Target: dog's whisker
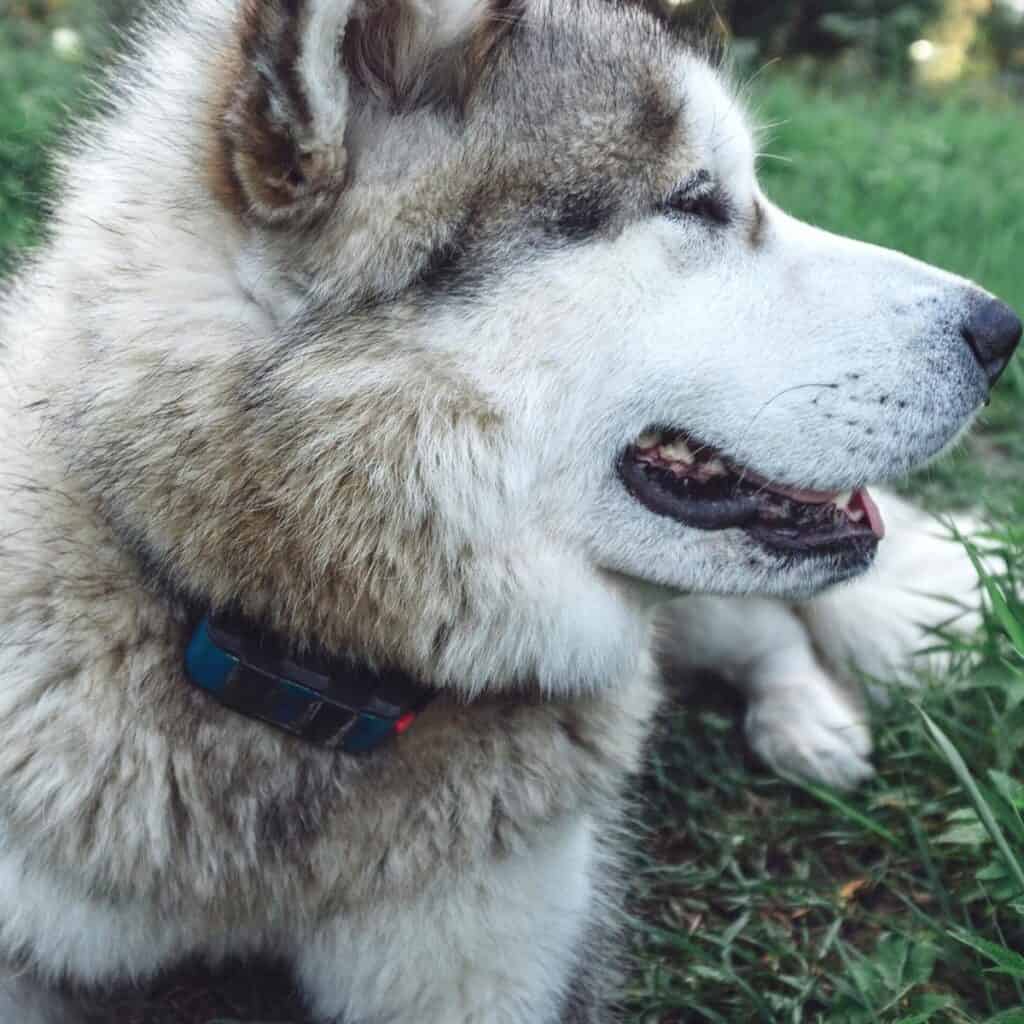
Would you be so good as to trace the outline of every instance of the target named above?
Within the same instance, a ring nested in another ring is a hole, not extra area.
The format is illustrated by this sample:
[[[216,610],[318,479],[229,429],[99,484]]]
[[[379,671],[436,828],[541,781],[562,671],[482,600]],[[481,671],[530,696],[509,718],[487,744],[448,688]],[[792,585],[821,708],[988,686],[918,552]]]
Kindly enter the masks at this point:
[[[781,389],[761,404],[751,418],[741,436],[737,445],[737,450],[742,450],[747,437],[761,415],[777,400],[789,394],[808,389],[829,390],[835,386],[830,383],[807,383]]]
[[[767,152],[760,152],[756,155],[758,160],[770,160],[791,165],[795,165],[797,161],[795,158],[779,154],[775,154]]]

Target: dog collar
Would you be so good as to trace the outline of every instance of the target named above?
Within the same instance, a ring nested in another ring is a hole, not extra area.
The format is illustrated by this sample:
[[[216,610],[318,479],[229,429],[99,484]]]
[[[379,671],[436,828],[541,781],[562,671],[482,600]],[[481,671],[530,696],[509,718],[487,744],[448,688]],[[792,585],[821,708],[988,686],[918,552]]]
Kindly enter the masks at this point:
[[[353,660],[315,655],[296,657],[278,639],[232,615],[213,615],[203,618],[193,632],[186,651],[185,662],[188,678],[194,685],[236,712],[259,720],[314,743],[350,754],[366,754],[409,729],[420,711],[429,703],[435,693],[400,671],[376,671]]]

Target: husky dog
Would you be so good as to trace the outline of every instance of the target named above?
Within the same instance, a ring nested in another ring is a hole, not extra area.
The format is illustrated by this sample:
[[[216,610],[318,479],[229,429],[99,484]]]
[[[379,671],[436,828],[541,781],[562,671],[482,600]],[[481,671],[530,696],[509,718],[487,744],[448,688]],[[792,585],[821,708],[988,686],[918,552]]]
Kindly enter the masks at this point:
[[[899,505],[883,574],[796,607],[791,604],[869,569],[884,527],[864,483],[900,476],[942,450],[963,432],[1011,355],[1021,326],[1008,308],[972,284],[893,253],[831,236],[785,216],[757,188],[754,141],[743,112],[712,67],[647,10],[595,0],[189,0],[160,13],[118,75],[110,112],[68,155],[50,243],[10,288],[2,324],[0,600],[0,947],[6,966],[0,1003],[3,1024],[76,1020],[54,988],[143,978],[183,957],[267,952],[290,959],[316,1019],[366,1024],[592,1024],[610,1019],[602,934],[614,925],[614,836],[623,786],[638,763],[658,698],[651,623],[665,600],[688,592],[673,628],[673,662],[716,663],[753,692],[754,743],[777,764],[852,781],[866,770],[866,742],[836,671],[819,667],[815,645],[839,661],[865,644],[902,655],[917,624],[907,597],[881,618],[908,565],[933,556]],[[391,735],[364,754],[347,744],[369,721]]]

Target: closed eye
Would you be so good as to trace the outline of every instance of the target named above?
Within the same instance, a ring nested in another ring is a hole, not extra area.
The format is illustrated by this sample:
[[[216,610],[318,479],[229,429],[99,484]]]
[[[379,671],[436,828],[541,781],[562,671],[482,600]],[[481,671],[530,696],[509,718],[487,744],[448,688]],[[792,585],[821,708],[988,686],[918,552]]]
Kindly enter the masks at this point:
[[[706,171],[701,171],[692,176],[674,190],[663,203],[662,211],[665,215],[675,217],[692,217],[720,225],[727,225],[732,220],[732,213],[728,199],[723,190],[712,181]]]

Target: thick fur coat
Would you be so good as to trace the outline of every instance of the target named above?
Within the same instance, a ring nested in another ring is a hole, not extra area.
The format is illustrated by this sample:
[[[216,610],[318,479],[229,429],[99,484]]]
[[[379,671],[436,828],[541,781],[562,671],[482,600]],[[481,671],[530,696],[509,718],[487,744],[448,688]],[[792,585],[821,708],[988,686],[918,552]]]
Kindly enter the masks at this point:
[[[868,568],[868,548],[803,557],[768,549],[738,529],[702,530],[643,508],[615,472],[624,451],[651,425],[684,427],[772,480],[832,493],[903,473],[949,444],[985,397],[989,380],[959,326],[987,296],[963,280],[795,223],[760,195],[746,118],[713,69],[648,12],[602,2],[477,0],[188,0],[158,14],[115,76],[109,111],[68,153],[49,244],[9,287],[2,315],[0,613],[0,952],[10,968],[0,999],[2,1024],[73,1021],[75,1010],[46,989],[58,980],[96,986],[145,977],[187,955],[270,953],[291,959],[316,1018],[360,1024],[546,1024],[609,1020],[609,998],[593,962],[614,919],[615,840],[624,784],[637,766],[658,697],[651,624],[659,604],[682,591],[719,596],[679,606],[672,657],[677,662],[728,661],[744,644],[714,642],[741,594],[799,600]],[[187,684],[182,654],[197,613],[230,605],[303,649],[314,644],[417,675],[441,694],[407,735],[362,760],[315,747],[225,710]],[[802,670],[782,677],[818,695],[791,739],[792,719],[753,727],[772,763],[850,783],[868,772],[859,704],[814,658],[814,622],[844,620],[777,601],[762,608],[792,624]],[[771,695],[770,645],[754,645],[730,675]],[[898,591],[893,575],[877,578],[875,594]]]

